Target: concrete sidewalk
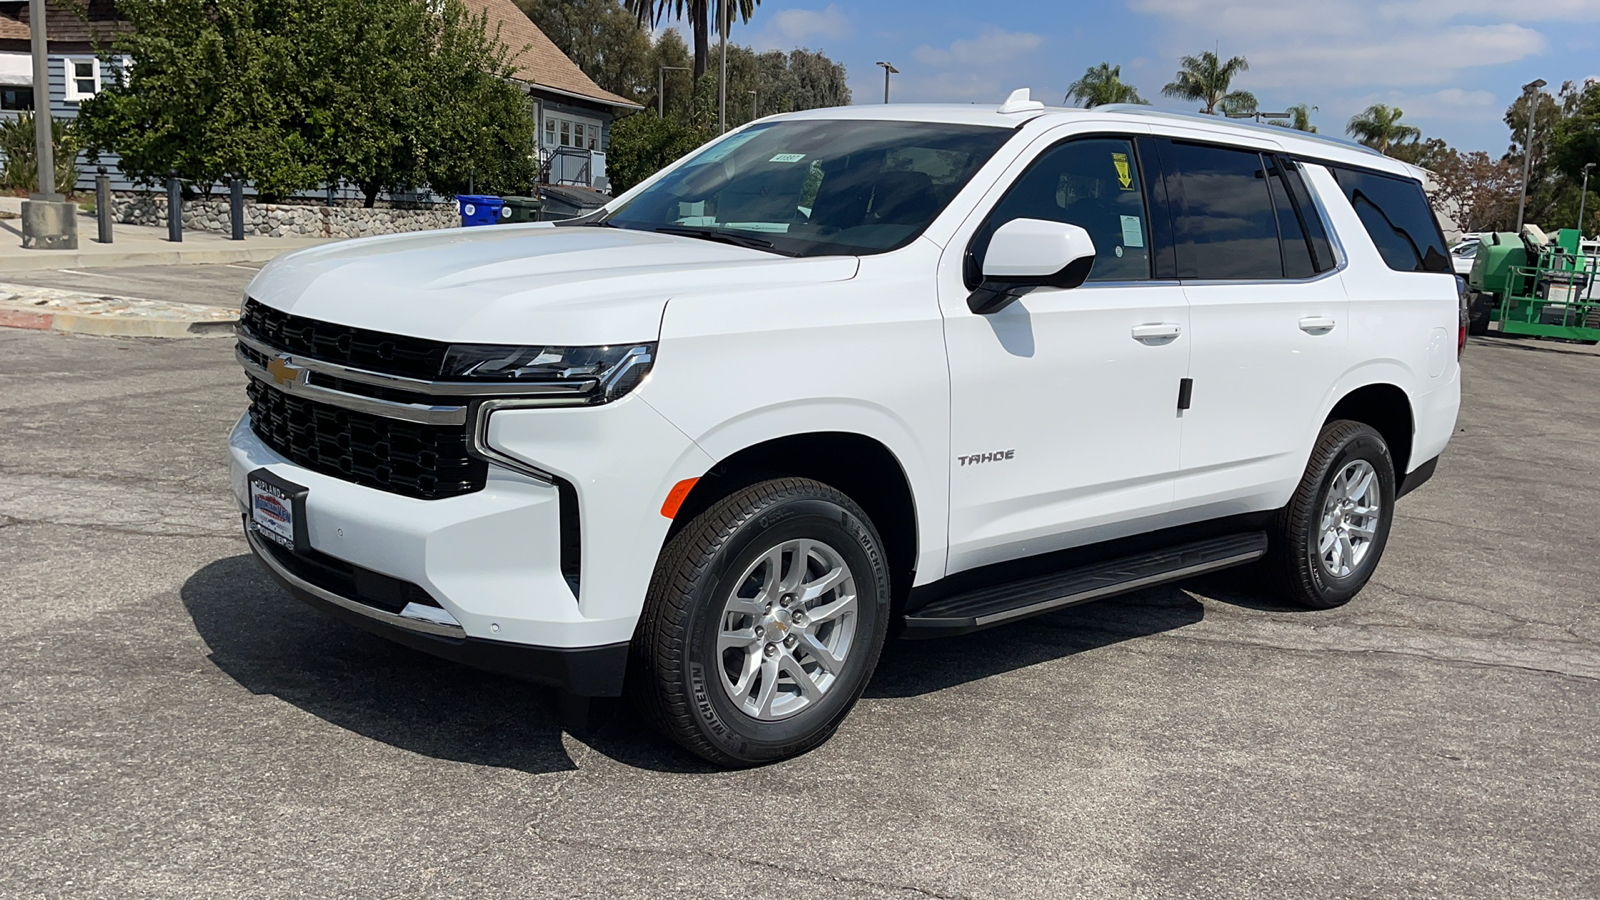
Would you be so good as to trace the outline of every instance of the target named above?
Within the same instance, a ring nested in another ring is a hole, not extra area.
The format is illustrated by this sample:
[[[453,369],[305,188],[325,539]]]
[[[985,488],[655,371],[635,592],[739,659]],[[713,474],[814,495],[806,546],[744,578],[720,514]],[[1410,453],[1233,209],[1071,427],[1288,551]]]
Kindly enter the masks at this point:
[[[119,224],[114,226],[112,244],[102,244],[94,240],[98,232],[97,219],[81,214],[78,219],[78,250],[39,250],[23,249],[20,218],[0,218],[0,273],[51,269],[111,266],[262,262],[293,250],[327,243],[329,239],[251,236],[240,242],[212,232],[186,231],[182,243],[168,241],[166,228]],[[0,196],[0,212],[20,214],[21,198]]]

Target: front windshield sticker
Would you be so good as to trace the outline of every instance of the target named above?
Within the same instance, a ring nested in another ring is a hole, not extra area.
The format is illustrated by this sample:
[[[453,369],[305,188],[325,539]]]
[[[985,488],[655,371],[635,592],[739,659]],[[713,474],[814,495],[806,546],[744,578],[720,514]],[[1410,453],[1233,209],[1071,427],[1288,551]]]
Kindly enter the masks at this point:
[[[1123,245],[1132,248],[1142,248],[1144,244],[1141,220],[1136,216],[1122,215],[1121,220]]]
[[[1132,184],[1132,179],[1130,166],[1126,153],[1112,153],[1112,159],[1121,189],[1125,191],[1135,190]]]
[[[799,153],[783,153],[772,156],[769,162],[780,163],[789,163],[798,162],[804,159],[807,154]]]

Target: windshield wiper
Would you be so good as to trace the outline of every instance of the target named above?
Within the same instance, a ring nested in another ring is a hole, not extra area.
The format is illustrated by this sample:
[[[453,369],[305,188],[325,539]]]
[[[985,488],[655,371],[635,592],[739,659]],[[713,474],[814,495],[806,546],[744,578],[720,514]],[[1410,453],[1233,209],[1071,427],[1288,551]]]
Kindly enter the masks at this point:
[[[708,227],[680,226],[668,226],[655,227],[654,232],[692,237],[775,253],[786,256],[793,256],[797,254],[775,248],[771,241],[754,235]]]

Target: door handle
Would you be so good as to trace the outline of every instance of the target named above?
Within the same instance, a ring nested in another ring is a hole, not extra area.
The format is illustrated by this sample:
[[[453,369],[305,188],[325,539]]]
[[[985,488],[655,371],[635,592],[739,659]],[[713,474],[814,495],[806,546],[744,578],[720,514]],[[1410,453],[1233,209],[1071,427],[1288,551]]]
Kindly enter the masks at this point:
[[[1301,330],[1311,334],[1325,334],[1332,331],[1337,324],[1332,317],[1316,316],[1300,318],[1298,325]]]
[[[1181,333],[1181,326],[1176,323],[1155,323],[1135,326],[1132,330],[1133,339],[1143,342],[1165,341],[1177,338]]]

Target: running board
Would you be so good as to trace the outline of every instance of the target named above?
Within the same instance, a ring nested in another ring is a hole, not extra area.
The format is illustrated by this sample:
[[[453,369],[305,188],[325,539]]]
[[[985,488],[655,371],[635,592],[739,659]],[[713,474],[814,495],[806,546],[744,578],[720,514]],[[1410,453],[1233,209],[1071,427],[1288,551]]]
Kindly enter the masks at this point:
[[[1188,543],[1106,562],[973,590],[936,601],[905,616],[904,638],[932,638],[966,633],[1077,604],[1255,561],[1267,553],[1268,541],[1265,532],[1250,532]]]

